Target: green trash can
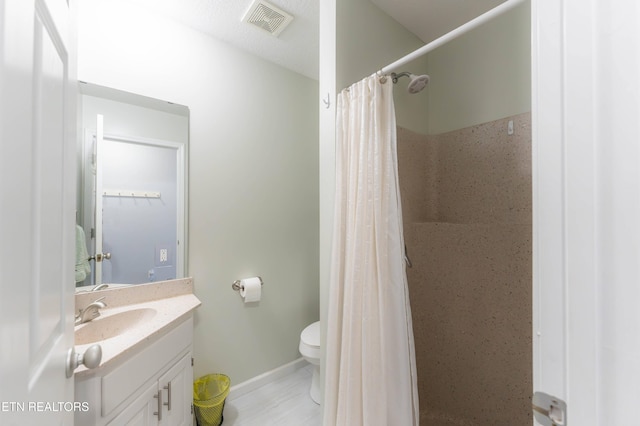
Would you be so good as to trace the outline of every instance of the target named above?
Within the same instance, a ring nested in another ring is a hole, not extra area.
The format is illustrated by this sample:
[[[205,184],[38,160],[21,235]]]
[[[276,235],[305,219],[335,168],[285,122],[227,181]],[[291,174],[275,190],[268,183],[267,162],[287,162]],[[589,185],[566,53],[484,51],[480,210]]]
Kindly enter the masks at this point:
[[[223,420],[223,411],[226,398],[229,392],[230,385],[230,381],[229,377],[223,374],[210,374],[201,377],[194,382],[194,388],[193,395],[196,418],[198,426],[218,426],[222,424]]]

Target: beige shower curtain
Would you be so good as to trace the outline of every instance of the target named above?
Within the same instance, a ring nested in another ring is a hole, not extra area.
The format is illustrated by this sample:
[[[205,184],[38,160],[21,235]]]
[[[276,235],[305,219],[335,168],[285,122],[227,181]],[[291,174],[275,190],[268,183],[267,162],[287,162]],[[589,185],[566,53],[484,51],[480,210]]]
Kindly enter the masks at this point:
[[[391,79],[374,75],[355,84],[340,93],[337,103],[336,202],[327,328],[324,416],[324,426],[416,426],[419,422],[419,415],[414,344],[403,249],[402,216],[397,169],[396,128]]]

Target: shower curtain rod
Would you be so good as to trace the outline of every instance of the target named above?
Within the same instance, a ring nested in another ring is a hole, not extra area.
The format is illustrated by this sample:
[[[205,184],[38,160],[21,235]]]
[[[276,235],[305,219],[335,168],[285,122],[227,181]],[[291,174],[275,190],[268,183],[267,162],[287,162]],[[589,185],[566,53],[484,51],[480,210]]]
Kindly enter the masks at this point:
[[[394,62],[379,70],[381,74],[386,74],[424,55],[438,47],[483,24],[525,2],[527,0],[507,0],[507,1],[451,31]]]

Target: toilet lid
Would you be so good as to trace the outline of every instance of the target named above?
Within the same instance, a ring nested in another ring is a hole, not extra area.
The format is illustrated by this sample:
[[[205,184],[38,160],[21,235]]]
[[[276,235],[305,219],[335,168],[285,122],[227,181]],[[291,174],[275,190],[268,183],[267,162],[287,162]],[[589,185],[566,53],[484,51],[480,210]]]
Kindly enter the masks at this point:
[[[318,347],[320,346],[320,322],[318,321],[311,324],[304,329],[301,334],[301,341],[305,344],[309,346],[313,346]]]

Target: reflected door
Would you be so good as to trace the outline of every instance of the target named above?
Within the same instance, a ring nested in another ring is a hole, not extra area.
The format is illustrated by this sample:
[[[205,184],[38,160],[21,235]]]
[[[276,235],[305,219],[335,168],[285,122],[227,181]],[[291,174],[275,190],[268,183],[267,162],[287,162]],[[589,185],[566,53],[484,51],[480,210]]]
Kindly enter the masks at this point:
[[[179,247],[182,240],[181,231],[183,218],[179,206],[183,205],[181,198],[182,154],[183,144],[128,136],[103,135],[103,117],[98,115],[95,156],[96,171],[95,186],[95,227],[94,284],[109,283],[141,283],[172,279],[182,275],[184,261]]]

